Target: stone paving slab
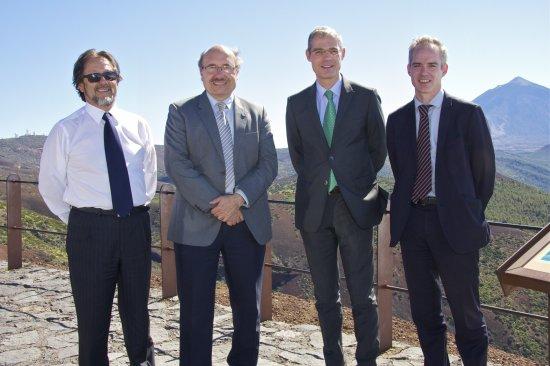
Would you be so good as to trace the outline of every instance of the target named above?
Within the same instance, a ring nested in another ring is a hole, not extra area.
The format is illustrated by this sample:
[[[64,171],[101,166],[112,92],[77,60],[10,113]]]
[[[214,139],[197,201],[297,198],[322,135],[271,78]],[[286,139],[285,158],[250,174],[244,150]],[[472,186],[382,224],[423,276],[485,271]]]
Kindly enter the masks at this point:
[[[76,319],[67,271],[40,267],[25,263],[22,269],[8,271],[6,261],[0,261],[0,365],[78,365],[78,351]],[[321,334],[318,326],[308,324],[294,325],[272,321],[262,323],[259,366],[289,365],[324,365]],[[160,290],[152,289],[149,305],[151,322],[151,335],[155,343],[156,365],[178,365],[179,341],[179,304],[176,298],[162,300]],[[216,304],[215,311],[213,342],[213,365],[225,365],[225,358],[229,352],[232,332],[232,320],[230,308]],[[420,349],[394,341],[394,348],[377,359],[378,365],[424,365]],[[127,365],[128,361],[124,347],[121,326],[115,301],[109,344],[109,357],[111,366]],[[354,365],[355,340],[353,335],[343,334],[343,343],[348,365]],[[462,364],[454,357],[453,366]]]

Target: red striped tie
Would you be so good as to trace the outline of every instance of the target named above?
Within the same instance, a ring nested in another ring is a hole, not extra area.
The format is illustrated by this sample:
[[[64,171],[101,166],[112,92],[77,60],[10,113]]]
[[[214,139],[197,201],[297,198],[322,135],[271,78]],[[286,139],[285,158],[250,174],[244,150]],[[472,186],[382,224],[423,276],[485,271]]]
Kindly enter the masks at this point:
[[[433,105],[419,105],[419,110],[420,118],[418,135],[417,140],[417,172],[411,200],[415,203],[426,197],[431,190],[432,184],[431,152],[430,137],[430,133],[428,113],[429,109]]]

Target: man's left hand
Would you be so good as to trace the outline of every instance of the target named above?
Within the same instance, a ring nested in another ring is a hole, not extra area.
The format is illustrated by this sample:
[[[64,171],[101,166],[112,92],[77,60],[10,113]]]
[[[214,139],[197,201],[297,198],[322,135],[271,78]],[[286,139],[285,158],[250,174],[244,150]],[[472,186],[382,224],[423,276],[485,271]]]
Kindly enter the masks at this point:
[[[227,195],[220,196],[211,201],[210,203],[212,206],[211,212],[217,219],[221,221],[226,222],[237,214],[237,212],[244,203],[245,202],[242,196],[238,194],[233,194]]]

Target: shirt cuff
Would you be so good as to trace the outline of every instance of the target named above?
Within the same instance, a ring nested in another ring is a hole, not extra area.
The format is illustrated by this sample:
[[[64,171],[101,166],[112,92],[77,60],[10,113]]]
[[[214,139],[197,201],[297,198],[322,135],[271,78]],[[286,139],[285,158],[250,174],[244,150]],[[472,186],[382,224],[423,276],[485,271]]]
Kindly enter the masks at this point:
[[[249,203],[248,199],[246,195],[242,190],[237,188],[236,190],[235,188],[235,193],[240,195],[244,200],[245,201],[242,207],[249,208]]]

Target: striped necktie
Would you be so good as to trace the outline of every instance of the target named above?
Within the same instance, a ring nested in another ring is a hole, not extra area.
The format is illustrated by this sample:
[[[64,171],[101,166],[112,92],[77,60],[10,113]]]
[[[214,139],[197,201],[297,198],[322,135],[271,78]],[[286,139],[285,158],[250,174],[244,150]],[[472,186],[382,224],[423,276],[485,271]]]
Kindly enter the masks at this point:
[[[327,99],[327,105],[324,116],[323,121],[323,128],[329,147],[331,146],[336,116],[336,110],[335,105],[333,99],[333,93],[329,88],[324,94]],[[332,168],[329,173],[328,192],[330,193],[337,185],[337,183]]]
[[[226,193],[233,193],[233,189],[235,185],[235,181],[233,159],[233,140],[231,132],[224,110],[227,109],[227,105],[221,101],[216,104],[218,111],[216,117],[217,124],[220,135],[225,166],[226,175],[225,176],[225,189]]]
[[[413,203],[417,203],[420,200],[426,198],[432,187],[432,176],[431,155],[430,130],[428,112],[432,105],[419,105],[419,112],[420,118],[417,142],[417,172],[411,199]]]

